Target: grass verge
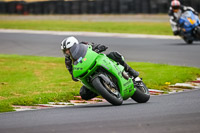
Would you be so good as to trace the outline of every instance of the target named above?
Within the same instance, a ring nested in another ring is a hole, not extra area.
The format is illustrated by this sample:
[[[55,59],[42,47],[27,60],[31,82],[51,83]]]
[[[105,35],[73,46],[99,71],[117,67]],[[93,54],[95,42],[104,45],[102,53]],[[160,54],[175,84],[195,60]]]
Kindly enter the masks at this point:
[[[82,86],[80,82],[75,83],[71,80],[71,76],[65,67],[64,62],[64,58],[54,57],[25,56],[15,55],[4,55],[0,54],[0,112],[4,112],[13,111],[12,105],[31,105],[52,102],[66,102],[71,99],[74,99],[73,95],[79,95],[79,88]],[[184,82],[190,80],[194,80],[198,76],[200,76],[200,69],[198,68],[187,67],[173,66],[162,64],[158,64],[135,62],[129,62],[129,65],[133,67],[134,65],[134,69],[140,72],[140,76],[143,77],[144,81],[149,88],[164,90],[167,90],[167,86],[164,82],[171,82],[172,84],[178,82]]]
[[[172,35],[170,24],[166,22],[93,22],[75,21],[55,20],[29,20],[23,21],[25,20],[1,20],[0,23],[0,28],[5,29],[20,29],[39,30],[62,31],[79,31],[98,32],[117,33],[125,33],[144,34],[163,35]]]

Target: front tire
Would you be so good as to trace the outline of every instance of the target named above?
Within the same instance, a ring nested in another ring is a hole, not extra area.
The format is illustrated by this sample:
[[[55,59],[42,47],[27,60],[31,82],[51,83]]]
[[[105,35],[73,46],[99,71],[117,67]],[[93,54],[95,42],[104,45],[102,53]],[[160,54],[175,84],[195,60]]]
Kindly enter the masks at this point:
[[[193,42],[193,40],[190,40],[185,37],[183,37],[183,40],[188,44],[192,44]]]
[[[136,82],[135,86],[136,90],[132,97],[131,98],[137,102],[140,103],[146,103],[150,98],[149,90],[148,89],[144,83],[142,82],[144,81],[138,81],[140,82]]]
[[[118,90],[115,89],[113,93],[113,90],[110,90],[115,88],[109,88],[109,85],[105,85],[107,84],[100,78],[98,77],[96,78],[92,81],[92,83],[93,85],[96,90],[100,93],[102,97],[106,99],[107,101],[113,105],[121,105],[123,103],[123,99],[122,99],[121,95]]]
[[[185,41],[187,44],[192,44],[193,42],[193,40],[189,40]]]

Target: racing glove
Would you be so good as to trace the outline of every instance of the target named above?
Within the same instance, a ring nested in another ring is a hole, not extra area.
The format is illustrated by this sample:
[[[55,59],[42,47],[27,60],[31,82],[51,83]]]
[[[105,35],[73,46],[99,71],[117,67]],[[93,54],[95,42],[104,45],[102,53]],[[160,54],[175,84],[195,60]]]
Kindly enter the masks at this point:
[[[98,44],[93,44],[92,46],[92,50],[98,53],[100,53],[104,51],[106,51],[106,50],[108,47],[104,45]]]
[[[72,76],[72,80],[75,81],[80,81],[78,79],[74,78],[73,73],[72,62],[71,58],[66,56],[65,59],[65,63],[66,67],[71,75]]]
[[[86,42],[80,42],[86,45],[91,45],[92,46],[92,50],[98,53],[100,53],[106,50],[108,47],[104,45],[92,43]]]

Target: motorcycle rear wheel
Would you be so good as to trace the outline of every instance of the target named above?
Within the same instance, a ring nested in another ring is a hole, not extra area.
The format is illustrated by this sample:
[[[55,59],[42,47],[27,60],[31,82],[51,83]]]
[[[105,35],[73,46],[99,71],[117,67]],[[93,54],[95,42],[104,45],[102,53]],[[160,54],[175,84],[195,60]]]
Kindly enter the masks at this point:
[[[96,90],[100,93],[102,97],[106,99],[107,101],[113,105],[121,105],[123,103],[123,99],[122,99],[121,95],[118,90],[115,89],[114,91],[114,88],[110,88],[108,84],[105,83],[102,79],[97,77],[98,78],[95,78],[92,82],[93,85]]]
[[[138,81],[140,82],[136,82],[135,89],[136,87],[136,90],[132,97],[131,98],[135,101],[139,103],[146,103],[150,98],[149,90],[148,89],[144,83],[142,82],[144,81]]]

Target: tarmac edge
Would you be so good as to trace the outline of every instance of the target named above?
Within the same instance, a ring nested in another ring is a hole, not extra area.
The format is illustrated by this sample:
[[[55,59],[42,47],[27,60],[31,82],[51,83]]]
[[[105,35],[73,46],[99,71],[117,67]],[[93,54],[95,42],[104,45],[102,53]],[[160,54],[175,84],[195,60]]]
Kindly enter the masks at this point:
[[[18,33],[35,34],[44,34],[59,35],[74,36],[72,35],[77,36],[86,36],[103,37],[109,37],[126,38],[144,38],[161,39],[179,39],[181,38],[177,36],[163,35],[156,35],[140,34],[136,34],[120,33],[112,33],[96,32],[91,32],[75,31],[46,31],[30,30],[26,30],[10,29],[0,29],[0,32],[3,33]]]

